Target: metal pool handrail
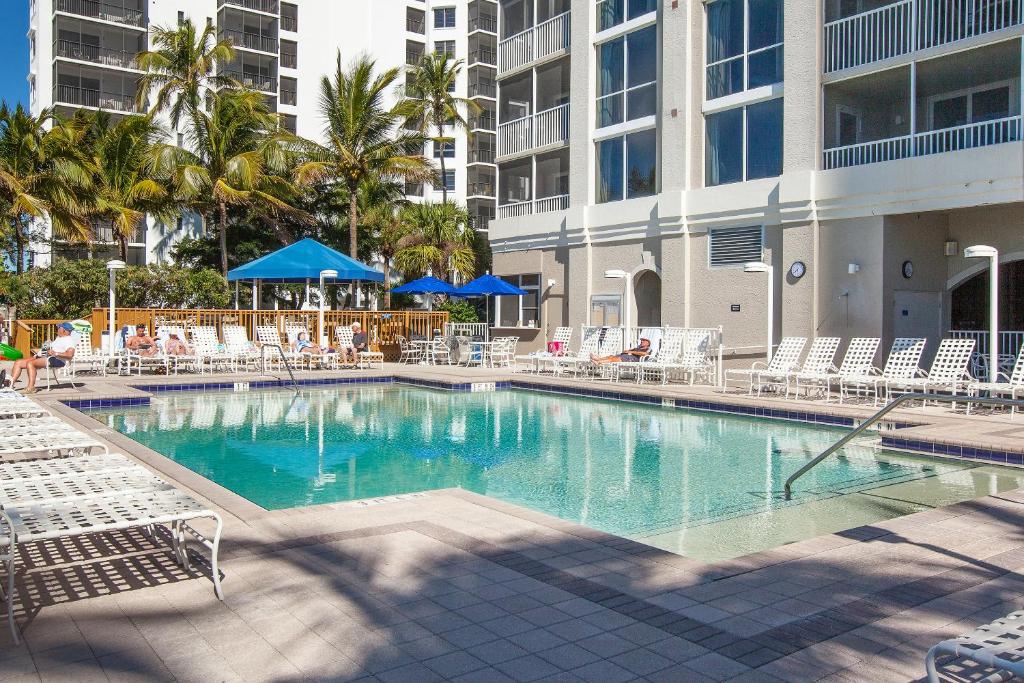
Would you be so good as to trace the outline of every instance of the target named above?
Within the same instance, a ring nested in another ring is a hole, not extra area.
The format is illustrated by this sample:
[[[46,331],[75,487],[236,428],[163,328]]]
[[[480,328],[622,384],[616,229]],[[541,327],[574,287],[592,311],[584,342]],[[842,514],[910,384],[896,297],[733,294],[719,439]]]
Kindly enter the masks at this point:
[[[299,388],[290,365],[281,345],[279,344],[263,344],[261,347],[261,373],[265,375],[266,369],[266,365],[265,350],[268,348],[276,348],[278,351],[282,361],[287,370],[292,382],[292,387],[295,392],[299,394]]]
[[[804,474],[868,429],[872,425],[878,422],[886,415],[900,405],[906,402],[916,400],[931,400],[941,402],[954,403],[958,401],[990,405],[1013,406],[1024,409],[1024,400],[1017,400],[989,397],[969,397],[962,395],[954,395],[927,393],[907,393],[899,396],[859,425],[841,439],[803,466],[787,479],[784,486],[785,500],[791,500],[791,489],[794,482]]]

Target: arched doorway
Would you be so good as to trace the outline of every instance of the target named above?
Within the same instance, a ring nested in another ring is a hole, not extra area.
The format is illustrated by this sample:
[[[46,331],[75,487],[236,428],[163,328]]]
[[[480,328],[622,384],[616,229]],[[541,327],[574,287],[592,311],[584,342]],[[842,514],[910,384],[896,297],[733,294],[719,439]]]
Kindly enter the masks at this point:
[[[637,327],[661,327],[661,280],[659,275],[651,270],[646,270],[637,275],[634,288],[637,314]]]
[[[960,283],[951,291],[951,330],[987,330],[989,326],[989,281],[990,271],[986,269]],[[999,325],[1002,330],[1024,330],[1024,260],[999,264],[999,301],[1000,315]]]

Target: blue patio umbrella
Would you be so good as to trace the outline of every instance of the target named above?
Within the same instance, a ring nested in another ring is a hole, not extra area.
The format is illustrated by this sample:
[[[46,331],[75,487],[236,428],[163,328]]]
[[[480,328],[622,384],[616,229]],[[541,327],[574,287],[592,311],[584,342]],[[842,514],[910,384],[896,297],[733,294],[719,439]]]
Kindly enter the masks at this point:
[[[483,275],[455,290],[454,295],[462,297],[486,296],[487,317],[489,320],[489,306],[490,296],[524,296],[528,292],[488,273]]]
[[[448,283],[431,276],[427,276],[407,283],[391,290],[394,293],[419,294],[424,295],[445,294],[450,295],[454,294],[456,290],[453,286]],[[428,298],[428,308],[432,311],[433,297]]]

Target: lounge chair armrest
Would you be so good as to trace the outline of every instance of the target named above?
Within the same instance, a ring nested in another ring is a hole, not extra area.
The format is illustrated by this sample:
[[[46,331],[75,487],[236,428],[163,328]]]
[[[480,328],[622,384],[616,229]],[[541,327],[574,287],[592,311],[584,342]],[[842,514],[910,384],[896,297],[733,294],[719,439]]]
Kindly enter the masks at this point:
[[[769,367],[767,362],[761,361],[756,361],[751,365],[750,370],[755,370],[766,369]]]

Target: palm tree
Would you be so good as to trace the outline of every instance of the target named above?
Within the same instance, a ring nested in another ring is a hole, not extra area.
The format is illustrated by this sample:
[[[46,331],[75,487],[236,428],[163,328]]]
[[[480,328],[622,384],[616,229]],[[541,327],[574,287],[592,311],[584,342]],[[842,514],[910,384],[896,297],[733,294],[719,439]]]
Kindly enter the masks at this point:
[[[381,259],[384,278],[384,310],[391,310],[391,272],[392,264],[402,245],[402,241],[408,234],[409,226],[402,214],[402,210],[393,204],[378,204],[365,212],[363,222],[372,232],[373,251]]]
[[[456,81],[462,69],[463,60],[450,60],[448,53],[429,53],[424,55],[419,64],[409,76],[412,95],[400,106],[408,124],[415,125],[424,135],[431,126],[437,134],[432,138],[436,149],[440,148],[439,157],[442,186],[442,199],[446,204],[448,200],[445,178],[445,157],[443,148],[445,143],[453,141],[452,137],[444,137],[444,126],[450,126],[456,130],[468,131],[469,127],[463,112],[478,113],[482,110],[474,101],[454,95]]]
[[[16,272],[23,273],[25,252],[29,240],[32,221],[48,219],[53,236],[71,241],[87,241],[90,234],[86,214],[91,177],[88,160],[82,153],[82,130],[55,119],[51,110],[45,109],[37,116],[30,115],[20,104],[12,111],[5,102],[0,105],[0,214],[3,218],[3,229],[14,242],[14,256]]]
[[[185,201],[210,224],[215,214],[218,226],[222,273],[226,275],[228,270],[227,247],[229,209],[244,209],[266,216],[287,215],[303,220],[310,220],[306,214],[292,205],[297,189],[287,175],[291,137],[279,131],[275,115],[268,110],[260,93],[246,90],[222,91],[211,100],[211,112],[195,111],[187,149],[162,144],[160,169],[167,169],[172,179],[172,186],[179,189]]]
[[[152,43],[156,50],[140,52],[136,61],[145,74],[138,80],[137,99],[139,107],[143,107],[151,92],[157,90],[151,113],[160,112],[170,107],[170,124],[176,129],[183,113],[192,116],[201,109],[201,104],[207,92],[224,86],[237,87],[238,83],[230,77],[214,73],[214,65],[230,63],[235,55],[231,40],[217,40],[215,26],[208,22],[200,33],[189,18],[176,28],[155,27],[151,30]]]
[[[145,221],[147,213],[165,222],[173,221],[173,211],[179,204],[168,184],[156,175],[161,129],[147,116],[129,116],[115,123],[105,113],[99,112],[88,123],[86,143],[94,170],[94,201],[89,213],[92,217],[109,221],[118,244],[121,260],[127,260],[127,240]]]
[[[387,92],[394,84],[400,73],[398,69],[389,69],[375,75],[375,61],[364,56],[352,64],[348,71],[343,70],[339,50],[334,77],[324,76],[321,81],[319,107],[325,122],[324,138],[328,141],[323,145],[309,141],[304,142],[306,161],[299,166],[296,176],[300,183],[309,184],[323,182],[344,184],[348,190],[349,230],[349,253],[352,258],[358,258],[359,188],[374,177],[387,181],[401,178],[413,181],[429,180],[434,177],[433,169],[422,153],[423,137],[399,127],[400,117],[395,108],[387,109],[384,104]]]
[[[473,248],[475,233],[470,224],[468,211],[452,203],[425,203],[411,205],[403,210],[401,218],[405,222],[407,234],[401,238],[395,258],[396,265],[406,273],[423,273],[430,270],[435,276],[450,279],[453,273],[465,279],[471,278],[475,272],[476,255]]]

